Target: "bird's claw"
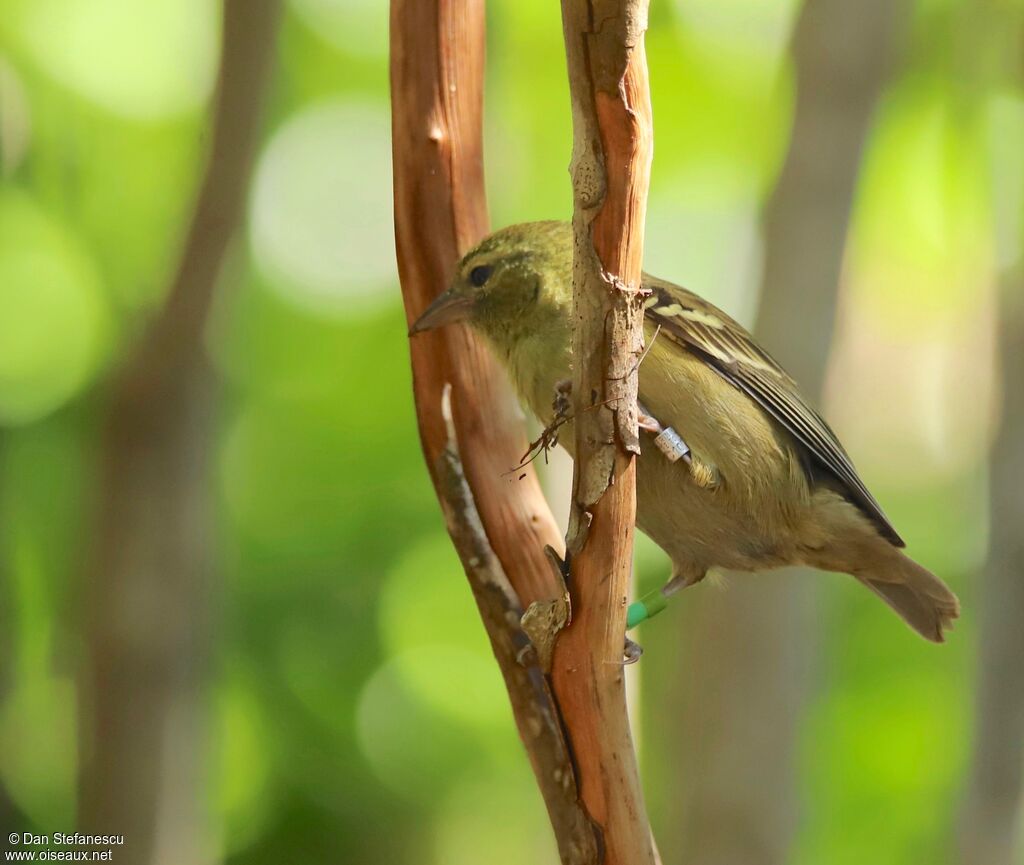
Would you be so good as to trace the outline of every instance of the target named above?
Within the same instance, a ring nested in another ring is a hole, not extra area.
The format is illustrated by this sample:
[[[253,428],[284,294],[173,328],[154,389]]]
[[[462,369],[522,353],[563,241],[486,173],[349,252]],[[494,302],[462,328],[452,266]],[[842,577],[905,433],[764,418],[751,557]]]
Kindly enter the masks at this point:
[[[663,428],[659,422],[653,417],[647,414],[640,407],[638,417],[638,425],[640,429],[656,435],[662,432]]]
[[[690,448],[674,428],[664,426],[638,401],[638,424],[639,428],[648,432],[655,436],[654,443],[670,462],[675,462],[682,460],[688,464],[692,464]]]
[[[530,443],[520,462],[520,468],[541,453],[544,453],[546,460],[548,451],[554,448],[558,443],[558,434],[560,427],[570,419],[569,414],[571,407],[571,381],[567,379],[557,382],[555,388],[555,396],[552,403],[554,415],[551,421],[544,429],[538,438]]]
[[[708,490],[715,490],[721,484],[721,477],[718,468],[713,464],[706,462],[692,452],[689,446],[674,428],[664,426],[644,408],[643,404],[638,403],[638,421],[639,427],[655,436],[654,443],[670,462],[682,461],[690,468],[690,476],[699,487]]]
[[[639,661],[643,653],[642,647],[626,636],[623,653],[623,665],[631,665]]]
[[[564,379],[557,382],[555,386],[555,395],[552,402],[552,408],[555,414],[556,421],[567,417],[572,406],[571,400],[572,390],[572,383],[570,379]]]

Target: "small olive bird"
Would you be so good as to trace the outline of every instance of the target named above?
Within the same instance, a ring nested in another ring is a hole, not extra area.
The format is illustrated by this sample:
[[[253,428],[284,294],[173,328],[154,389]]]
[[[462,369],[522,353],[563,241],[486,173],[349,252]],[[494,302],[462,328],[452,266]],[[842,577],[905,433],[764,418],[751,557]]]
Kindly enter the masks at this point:
[[[741,325],[700,297],[671,283],[644,274],[646,352],[638,368],[642,452],[637,467],[637,525],[669,554],[674,567],[663,594],[699,582],[711,567],[753,571],[798,564],[851,574],[883,599],[922,636],[938,643],[959,612],[959,601],[944,582],[903,554],[901,539],[859,477],[831,428],[800,394],[795,383]],[[538,222],[507,227],[490,235],[460,261],[450,287],[414,323],[410,335],[463,320],[483,335],[508,370],[521,398],[545,425],[552,417],[553,396],[571,377],[573,228],[563,222]],[[654,444],[656,433],[667,430],[682,438],[686,458],[674,460]],[[559,438],[572,450],[572,429]]]

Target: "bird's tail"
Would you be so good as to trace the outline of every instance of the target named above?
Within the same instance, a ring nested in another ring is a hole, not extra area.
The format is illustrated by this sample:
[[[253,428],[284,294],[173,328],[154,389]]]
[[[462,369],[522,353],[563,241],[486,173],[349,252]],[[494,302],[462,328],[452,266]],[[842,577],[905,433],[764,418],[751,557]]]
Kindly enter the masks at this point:
[[[898,550],[893,549],[894,556],[887,559],[885,569],[878,572],[862,571],[855,574],[858,579],[878,595],[904,619],[911,627],[928,640],[939,642],[945,641],[943,631],[952,627],[952,622],[959,616],[960,606],[958,598],[942,580]]]

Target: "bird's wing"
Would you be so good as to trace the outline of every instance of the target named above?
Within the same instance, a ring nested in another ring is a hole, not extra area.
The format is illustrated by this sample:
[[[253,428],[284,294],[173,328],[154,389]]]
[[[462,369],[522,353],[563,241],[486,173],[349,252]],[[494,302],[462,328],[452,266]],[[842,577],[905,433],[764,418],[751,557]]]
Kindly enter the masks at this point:
[[[768,353],[758,346],[751,335],[738,323],[709,303],[679,286],[645,275],[643,287],[651,292],[645,303],[645,314],[650,322],[660,327],[659,338],[665,338],[696,355],[732,385],[745,393],[802,445],[813,460],[841,482],[851,498],[878,526],[884,536],[898,547],[905,545],[877,502],[860,479],[849,457],[828,424],[804,399],[793,380]]]

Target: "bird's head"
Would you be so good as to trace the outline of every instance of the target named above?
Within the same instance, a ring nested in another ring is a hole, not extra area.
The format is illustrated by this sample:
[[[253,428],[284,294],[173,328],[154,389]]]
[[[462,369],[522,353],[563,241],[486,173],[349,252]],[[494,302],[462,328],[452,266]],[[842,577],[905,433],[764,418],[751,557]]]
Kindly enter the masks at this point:
[[[567,325],[566,311],[571,303],[572,257],[572,229],[568,223],[550,221],[519,224],[496,231],[467,253],[458,264],[451,285],[423,313],[411,327],[410,335],[458,322],[467,322],[500,345],[507,346],[530,334],[558,324]]]

